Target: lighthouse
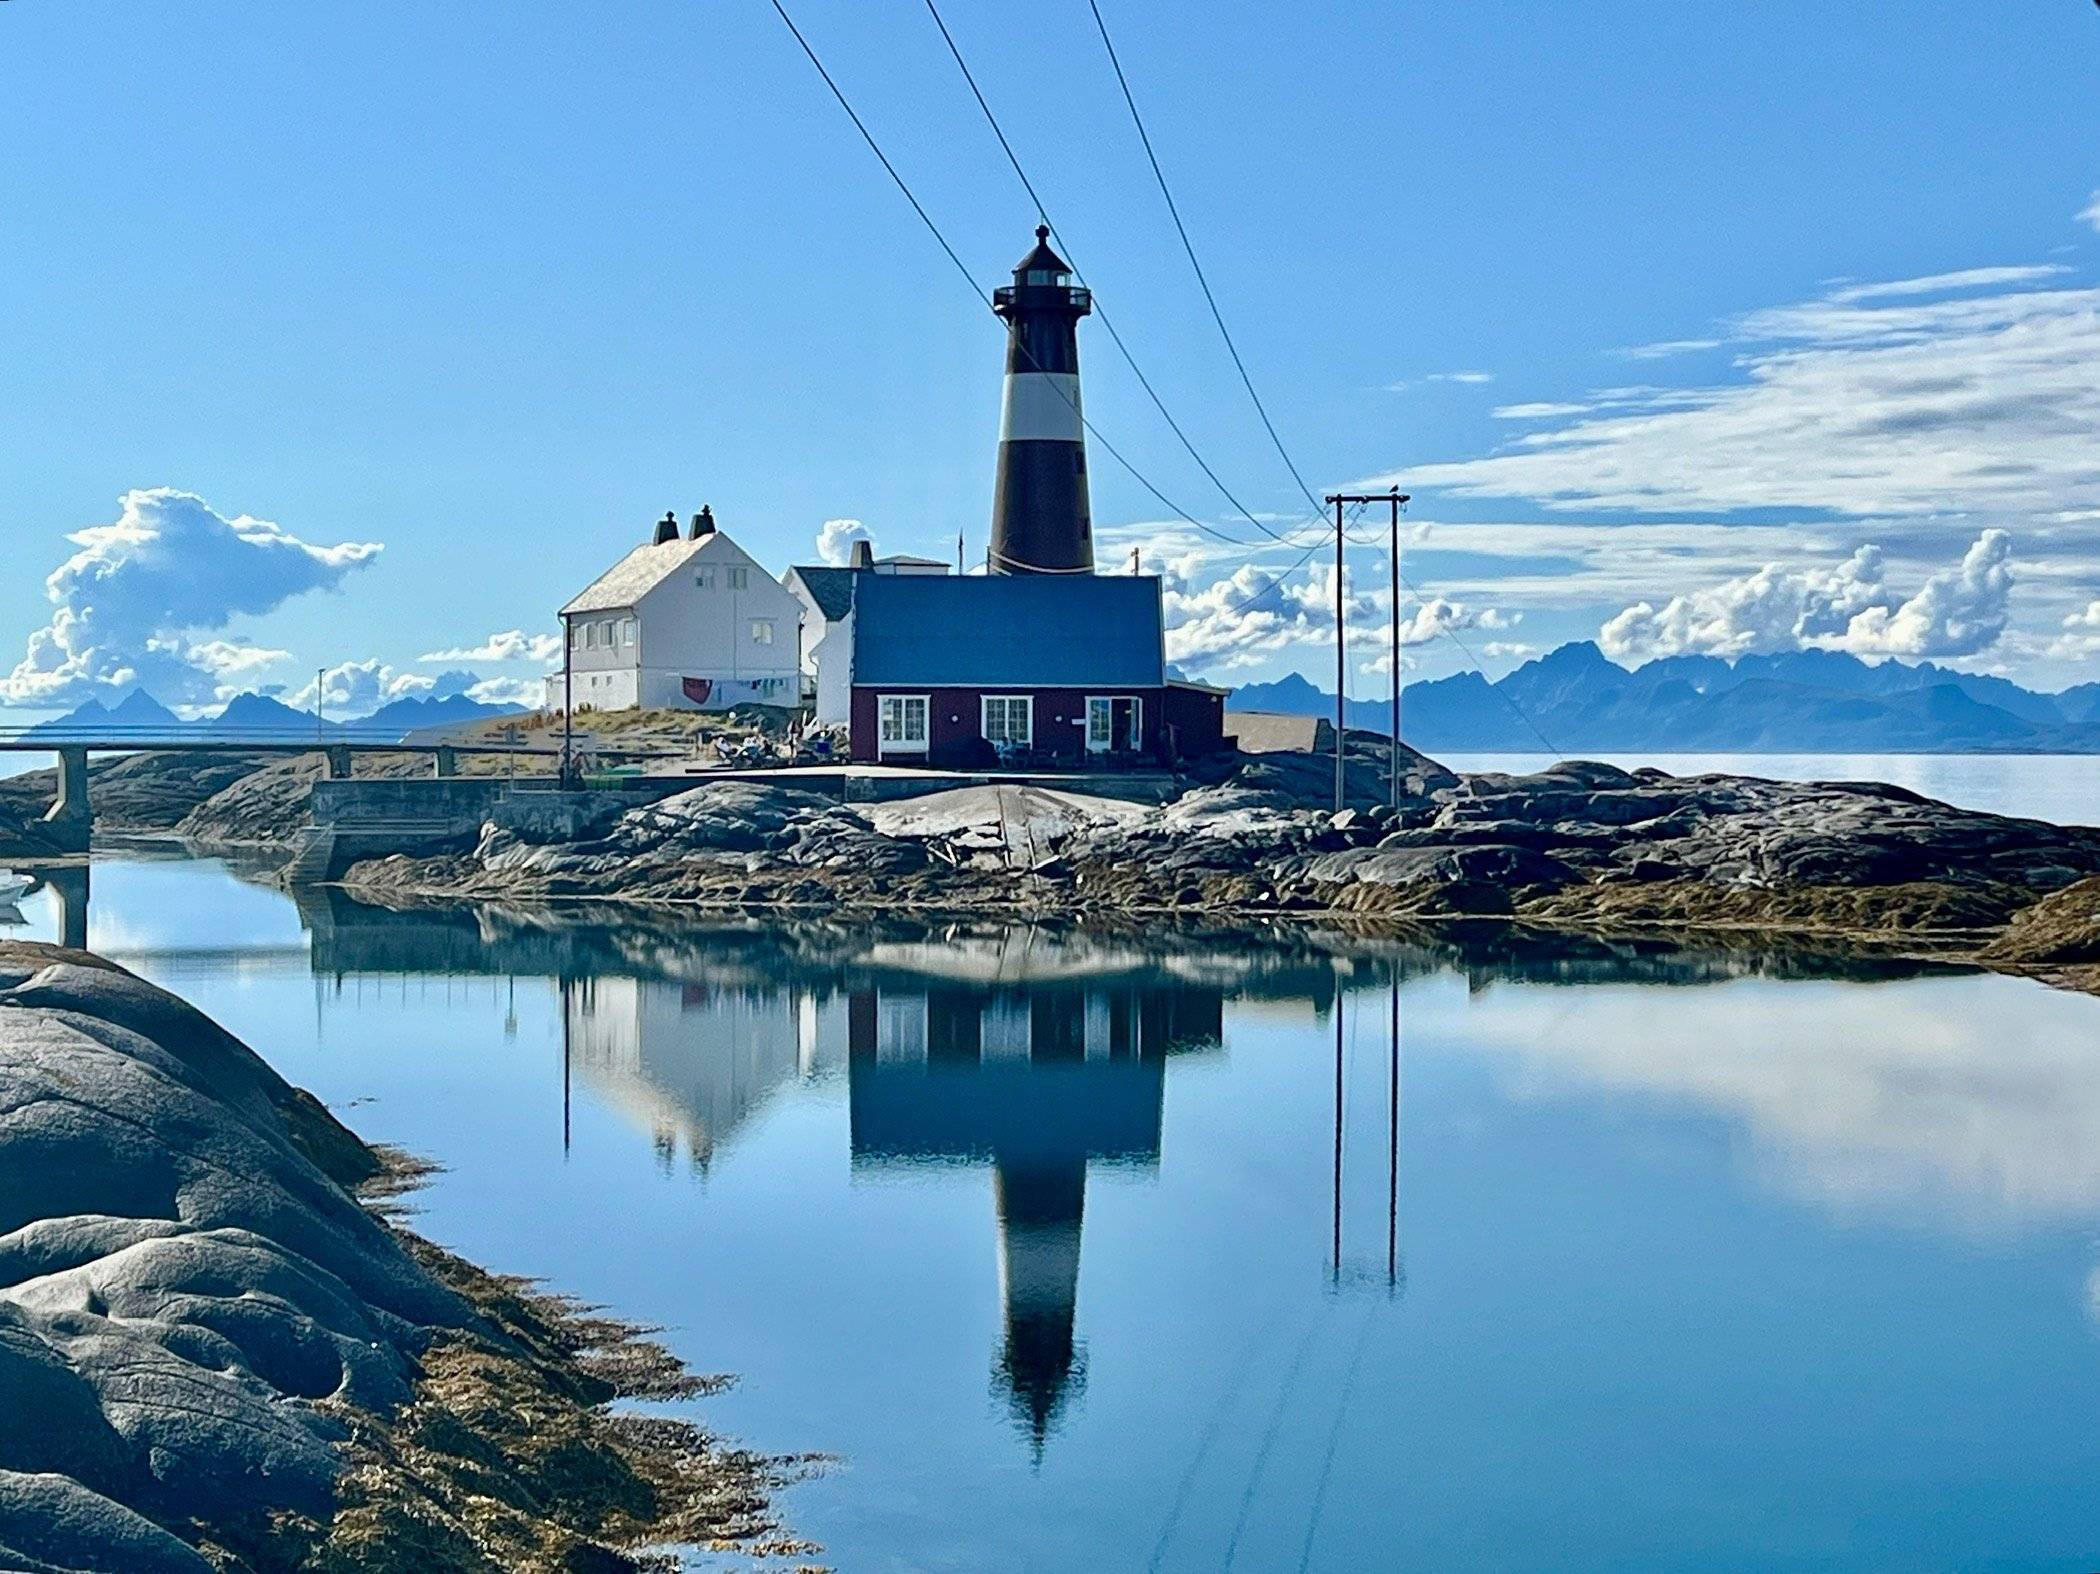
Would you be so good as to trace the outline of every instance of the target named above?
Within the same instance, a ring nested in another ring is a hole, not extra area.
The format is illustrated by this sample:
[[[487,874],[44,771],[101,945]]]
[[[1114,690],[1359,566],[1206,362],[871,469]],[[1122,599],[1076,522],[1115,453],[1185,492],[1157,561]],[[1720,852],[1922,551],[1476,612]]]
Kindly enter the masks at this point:
[[[1070,266],[1050,247],[1048,226],[1036,228],[1037,244],[1015,269],[1012,284],[994,291],[994,310],[1008,325],[1008,349],[988,567],[992,573],[1065,573],[1093,571],[1093,552],[1076,337],[1077,320],[1091,311],[1090,291],[1073,285]]]

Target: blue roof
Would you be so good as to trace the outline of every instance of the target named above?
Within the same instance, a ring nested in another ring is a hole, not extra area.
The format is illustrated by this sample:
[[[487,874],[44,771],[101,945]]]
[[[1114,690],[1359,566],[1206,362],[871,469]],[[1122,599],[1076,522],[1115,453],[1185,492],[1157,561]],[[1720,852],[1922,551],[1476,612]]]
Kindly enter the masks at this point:
[[[857,685],[984,687],[1157,688],[1165,681],[1160,584],[1158,577],[1030,574],[957,576],[863,574],[857,588],[853,682]]]

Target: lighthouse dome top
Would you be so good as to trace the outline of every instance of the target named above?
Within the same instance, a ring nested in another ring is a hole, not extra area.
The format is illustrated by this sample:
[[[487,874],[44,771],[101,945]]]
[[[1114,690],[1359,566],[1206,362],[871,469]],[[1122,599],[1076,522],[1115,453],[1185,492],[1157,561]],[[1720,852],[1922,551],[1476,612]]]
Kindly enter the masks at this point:
[[[1036,230],[1037,245],[1015,266],[1014,272],[1017,283],[1032,285],[1062,285],[1068,282],[1072,270],[1069,264],[1052,249],[1048,242],[1050,232],[1047,225],[1039,225]]]

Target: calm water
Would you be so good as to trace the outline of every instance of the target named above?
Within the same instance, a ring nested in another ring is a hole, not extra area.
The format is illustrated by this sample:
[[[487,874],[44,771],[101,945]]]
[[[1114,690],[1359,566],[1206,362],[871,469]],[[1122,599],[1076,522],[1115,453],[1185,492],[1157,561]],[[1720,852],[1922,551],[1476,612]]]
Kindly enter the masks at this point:
[[[786,1510],[842,1570],[2093,1569],[2100,1552],[2100,1001],[1988,976],[1898,969],[1847,980],[1747,958],[1573,952],[1557,957],[1329,941],[552,921],[490,912],[398,915],[243,886],[211,863],[134,862],[95,870],[92,942],[203,1005],[363,1131],[441,1159],[421,1226],[489,1267],[529,1273],[668,1329],[681,1353],[742,1383],[699,1413],[757,1447],[833,1451],[838,1468],[787,1493]],[[1402,1023],[1396,1143],[1389,1014],[1396,984]],[[57,916],[40,896],[26,927],[48,936]],[[1337,1019],[1342,1119],[1336,1186]]]

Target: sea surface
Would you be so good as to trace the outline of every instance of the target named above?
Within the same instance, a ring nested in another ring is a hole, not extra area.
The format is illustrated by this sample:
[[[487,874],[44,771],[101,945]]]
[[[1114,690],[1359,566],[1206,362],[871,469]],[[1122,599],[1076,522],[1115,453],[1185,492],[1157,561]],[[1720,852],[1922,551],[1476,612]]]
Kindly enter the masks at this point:
[[[651,1324],[698,1368],[740,1378],[696,1414],[752,1447],[834,1456],[780,1505],[841,1571],[1888,1569],[2086,1570],[2100,1554],[2100,1000],[1952,968],[1836,969],[1801,957],[1357,941],[1337,933],[775,924],[461,909],[400,913],[249,885],[209,860],[105,860],[92,871],[90,942],[219,1018],[361,1132],[439,1160],[418,1227],[492,1269],[528,1274]],[[37,893],[10,934],[56,935],[55,898]]]

